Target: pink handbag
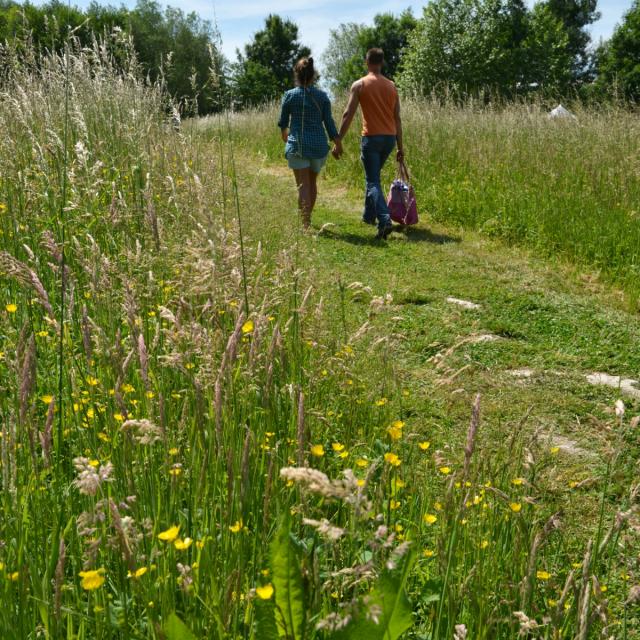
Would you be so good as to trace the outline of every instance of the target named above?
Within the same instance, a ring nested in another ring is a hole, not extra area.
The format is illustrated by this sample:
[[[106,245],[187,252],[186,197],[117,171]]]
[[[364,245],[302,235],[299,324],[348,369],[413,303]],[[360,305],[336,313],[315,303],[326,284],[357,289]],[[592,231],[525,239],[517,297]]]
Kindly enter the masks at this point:
[[[393,182],[390,189],[387,203],[390,213],[392,221],[407,226],[417,224],[419,220],[415,195],[414,190],[410,183],[409,174],[406,166],[402,160],[398,165],[397,177]]]

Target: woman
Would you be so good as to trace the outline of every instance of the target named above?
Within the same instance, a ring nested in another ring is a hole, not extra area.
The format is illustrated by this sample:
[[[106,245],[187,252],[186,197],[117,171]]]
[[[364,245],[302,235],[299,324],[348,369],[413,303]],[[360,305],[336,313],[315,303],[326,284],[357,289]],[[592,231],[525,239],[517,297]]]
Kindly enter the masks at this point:
[[[282,140],[286,143],[285,154],[289,167],[293,170],[298,190],[298,204],[304,229],[309,229],[311,216],[317,197],[317,177],[325,163],[329,148],[326,133],[340,151],[341,144],[331,110],[331,103],[326,93],[314,86],[318,77],[314,68],[313,57],[299,59],[294,68],[295,88],[286,92],[282,101],[280,118],[278,124],[281,130]]]

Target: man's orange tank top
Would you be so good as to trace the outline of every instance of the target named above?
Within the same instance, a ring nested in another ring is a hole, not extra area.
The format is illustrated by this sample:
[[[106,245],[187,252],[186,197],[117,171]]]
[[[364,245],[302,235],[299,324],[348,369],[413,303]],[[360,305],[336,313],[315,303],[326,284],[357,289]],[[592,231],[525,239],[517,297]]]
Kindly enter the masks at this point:
[[[395,109],[398,98],[398,94],[394,83],[383,76],[371,73],[360,79],[361,85],[359,100],[362,110],[363,120],[362,136],[385,135],[396,135]]]

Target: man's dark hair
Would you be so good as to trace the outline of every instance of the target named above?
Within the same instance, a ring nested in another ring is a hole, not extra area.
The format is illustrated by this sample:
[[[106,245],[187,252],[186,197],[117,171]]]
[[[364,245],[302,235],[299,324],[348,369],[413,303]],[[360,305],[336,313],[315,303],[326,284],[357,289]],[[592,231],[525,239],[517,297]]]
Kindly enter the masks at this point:
[[[382,65],[384,62],[384,53],[382,49],[378,48],[372,48],[367,51],[366,58],[367,63],[375,65]]]

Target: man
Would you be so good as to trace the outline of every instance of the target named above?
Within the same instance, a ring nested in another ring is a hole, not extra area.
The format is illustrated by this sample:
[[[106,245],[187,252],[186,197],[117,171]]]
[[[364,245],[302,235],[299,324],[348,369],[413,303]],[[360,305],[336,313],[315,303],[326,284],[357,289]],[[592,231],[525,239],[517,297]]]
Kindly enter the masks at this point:
[[[346,135],[359,104],[362,110],[363,122],[361,145],[361,156],[366,178],[366,188],[363,221],[368,224],[378,223],[378,231],[377,238],[386,240],[392,229],[390,214],[380,182],[381,169],[397,143],[397,161],[403,160],[403,144],[399,97],[394,83],[382,75],[384,56],[382,49],[374,48],[367,51],[366,58],[368,74],[354,83],[351,88],[348,103],[344,112],[338,137],[339,141]],[[332,152],[335,158],[339,158],[342,150],[335,146]]]

